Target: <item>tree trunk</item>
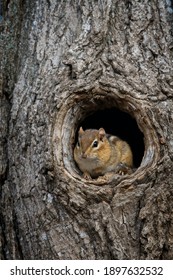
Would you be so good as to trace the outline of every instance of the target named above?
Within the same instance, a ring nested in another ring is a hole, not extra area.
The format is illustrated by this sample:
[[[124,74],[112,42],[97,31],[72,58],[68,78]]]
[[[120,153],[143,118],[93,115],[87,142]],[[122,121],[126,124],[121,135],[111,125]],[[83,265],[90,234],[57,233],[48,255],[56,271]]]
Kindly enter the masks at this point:
[[[1,115],[0,130],[0,156],[1,202],[0,215],[1,259],[173,259],[173,253],[173,133],[173,28],[173,2],[161,0],[147,1],[87,0],[43,1],[6,0],[1,8],[0,23],[2,48],[0,53],[2,68],[0,87],[0,111]],[[121,129],[133,137],[131,141],[135,158],[141,153],[140,161],[131,175],[115,175],[107,181],[102,179],[84,180],[74,161],[73,154],[77,131],[80,125],[85,125],[90,116],[89,126],[96,120],[100,126],[98,112],[101,112],[106,127],[113,131],[118,122],[122,125]],[[110,109],[126,114],[125,122],[121,122],[121,115],[114,114],[115,118],[109,118]],[[128,117],[136,123],[137,129],[128,126]],[[139,141],[143,142],[143,151],[139,150]]]

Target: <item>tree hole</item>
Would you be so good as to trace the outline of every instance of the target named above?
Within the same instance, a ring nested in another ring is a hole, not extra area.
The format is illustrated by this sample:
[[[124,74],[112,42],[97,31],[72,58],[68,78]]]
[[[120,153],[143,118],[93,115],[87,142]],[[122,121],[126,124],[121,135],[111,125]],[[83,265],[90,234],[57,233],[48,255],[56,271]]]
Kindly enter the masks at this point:
[[[135,119],[131,117],[132,116],[127,113],[122,111],[117,108],[108,108],[110,109],[99,110],[93,113],[87,117],[80,123],[79,127],[82,126],[84,130],[87,129],[98,129],[102,127],[105,129],[106,133],[114,135],[120,137],[121,139],[126,141],[131,147],[133,153],[133,157],[134,167],[136,168],[140,166],[144,153],[144,138],[143,134],[139,129]]]
[[[128,97],[124,98],[124,96],[118,93],[116,94],[109,92],[109,94],[101,91],[97,88],[97,92],[90,91],[75,93],[70,95],[66,102],[62,103],[59,109],[56,120],[53,137],[53,143],[56,169],[58,174],[59,166],[70,178],[74,178],[80,181],[81,177],[81,173],[74,159],[74,148],[77,142],[78,135],[78,131],[81,125],[85,131],[85,129],[94,129],[105,128],[106,133],[114,135],[119,137],[130,145],[132,150],[134,167],[137,169],[133,178],[144,178],[148,170],[153,170],[155,167],[159,158],[159,151],[160,151],[157,134],[153,125],[149,108],[141,103]]]

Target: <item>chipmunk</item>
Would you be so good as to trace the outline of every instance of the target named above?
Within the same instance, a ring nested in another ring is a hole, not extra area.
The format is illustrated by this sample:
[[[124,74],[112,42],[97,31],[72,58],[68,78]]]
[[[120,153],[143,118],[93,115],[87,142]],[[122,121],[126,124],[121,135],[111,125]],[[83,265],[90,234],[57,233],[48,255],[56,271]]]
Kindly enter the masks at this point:
[[[130,174],[132,170],[133,164],[133,157],[131,149],[128,143],[115,136],[107,134],[103,128],[98,129],[100,130],[92,129],[88,129],[84,131],[81,126],[78,132],[78,141],[74,149],[74,158],[79,168],[83,173],[84,179],[89,179],[93,178],[94,179],[100,176],[104,176],[107,173],[113,172],[121,174]]]

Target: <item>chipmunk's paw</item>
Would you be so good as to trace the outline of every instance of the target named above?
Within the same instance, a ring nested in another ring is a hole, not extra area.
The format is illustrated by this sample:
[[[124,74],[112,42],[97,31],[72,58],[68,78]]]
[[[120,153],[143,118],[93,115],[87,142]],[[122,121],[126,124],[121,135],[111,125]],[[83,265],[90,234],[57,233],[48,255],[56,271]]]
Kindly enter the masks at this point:
[[[83,178],[87,180],[91,180],[92,179],[89,173],[88,172],[84,172],[83,174]]]
[[[97,179],[97,181],[102,182],[107,182],[108,181],[113,177],[114,173],[112,172],[108,172],[102,176],[99,176]]]
[[[120,175],[124,175],[128,174],[129,175],[133,173],[131,172],[133,172],[131,167],[128,166],[124,163],[120,163],[117,165],[116,172],[116,173]]]

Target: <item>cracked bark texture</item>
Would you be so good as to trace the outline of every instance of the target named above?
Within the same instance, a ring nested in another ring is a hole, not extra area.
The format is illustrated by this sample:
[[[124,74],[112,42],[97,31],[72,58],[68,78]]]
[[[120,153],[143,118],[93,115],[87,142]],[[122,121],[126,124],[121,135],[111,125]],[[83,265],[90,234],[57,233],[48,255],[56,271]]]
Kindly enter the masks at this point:
[[[0,16],[1,41],[0,112],[1,116],[0,129],[0,170],[1,190],[0,225],[0,251],[1,259],[173,259],[173,110],[173,18],[173,1],[164,0],[121,1],[113,0],[68,0],[64,1],[46,0],[33,1],[11,0],[4,2]],[[132,115],[136,120],[140,129],[144,135],[145,150],[141,165],[133,174],[126,176],[115,176],[109,181],[87,181],[82,178],[74,163],[72,150],[73,150],[77,128],[87,115],[101,108],[109,108],[116,106]]]

